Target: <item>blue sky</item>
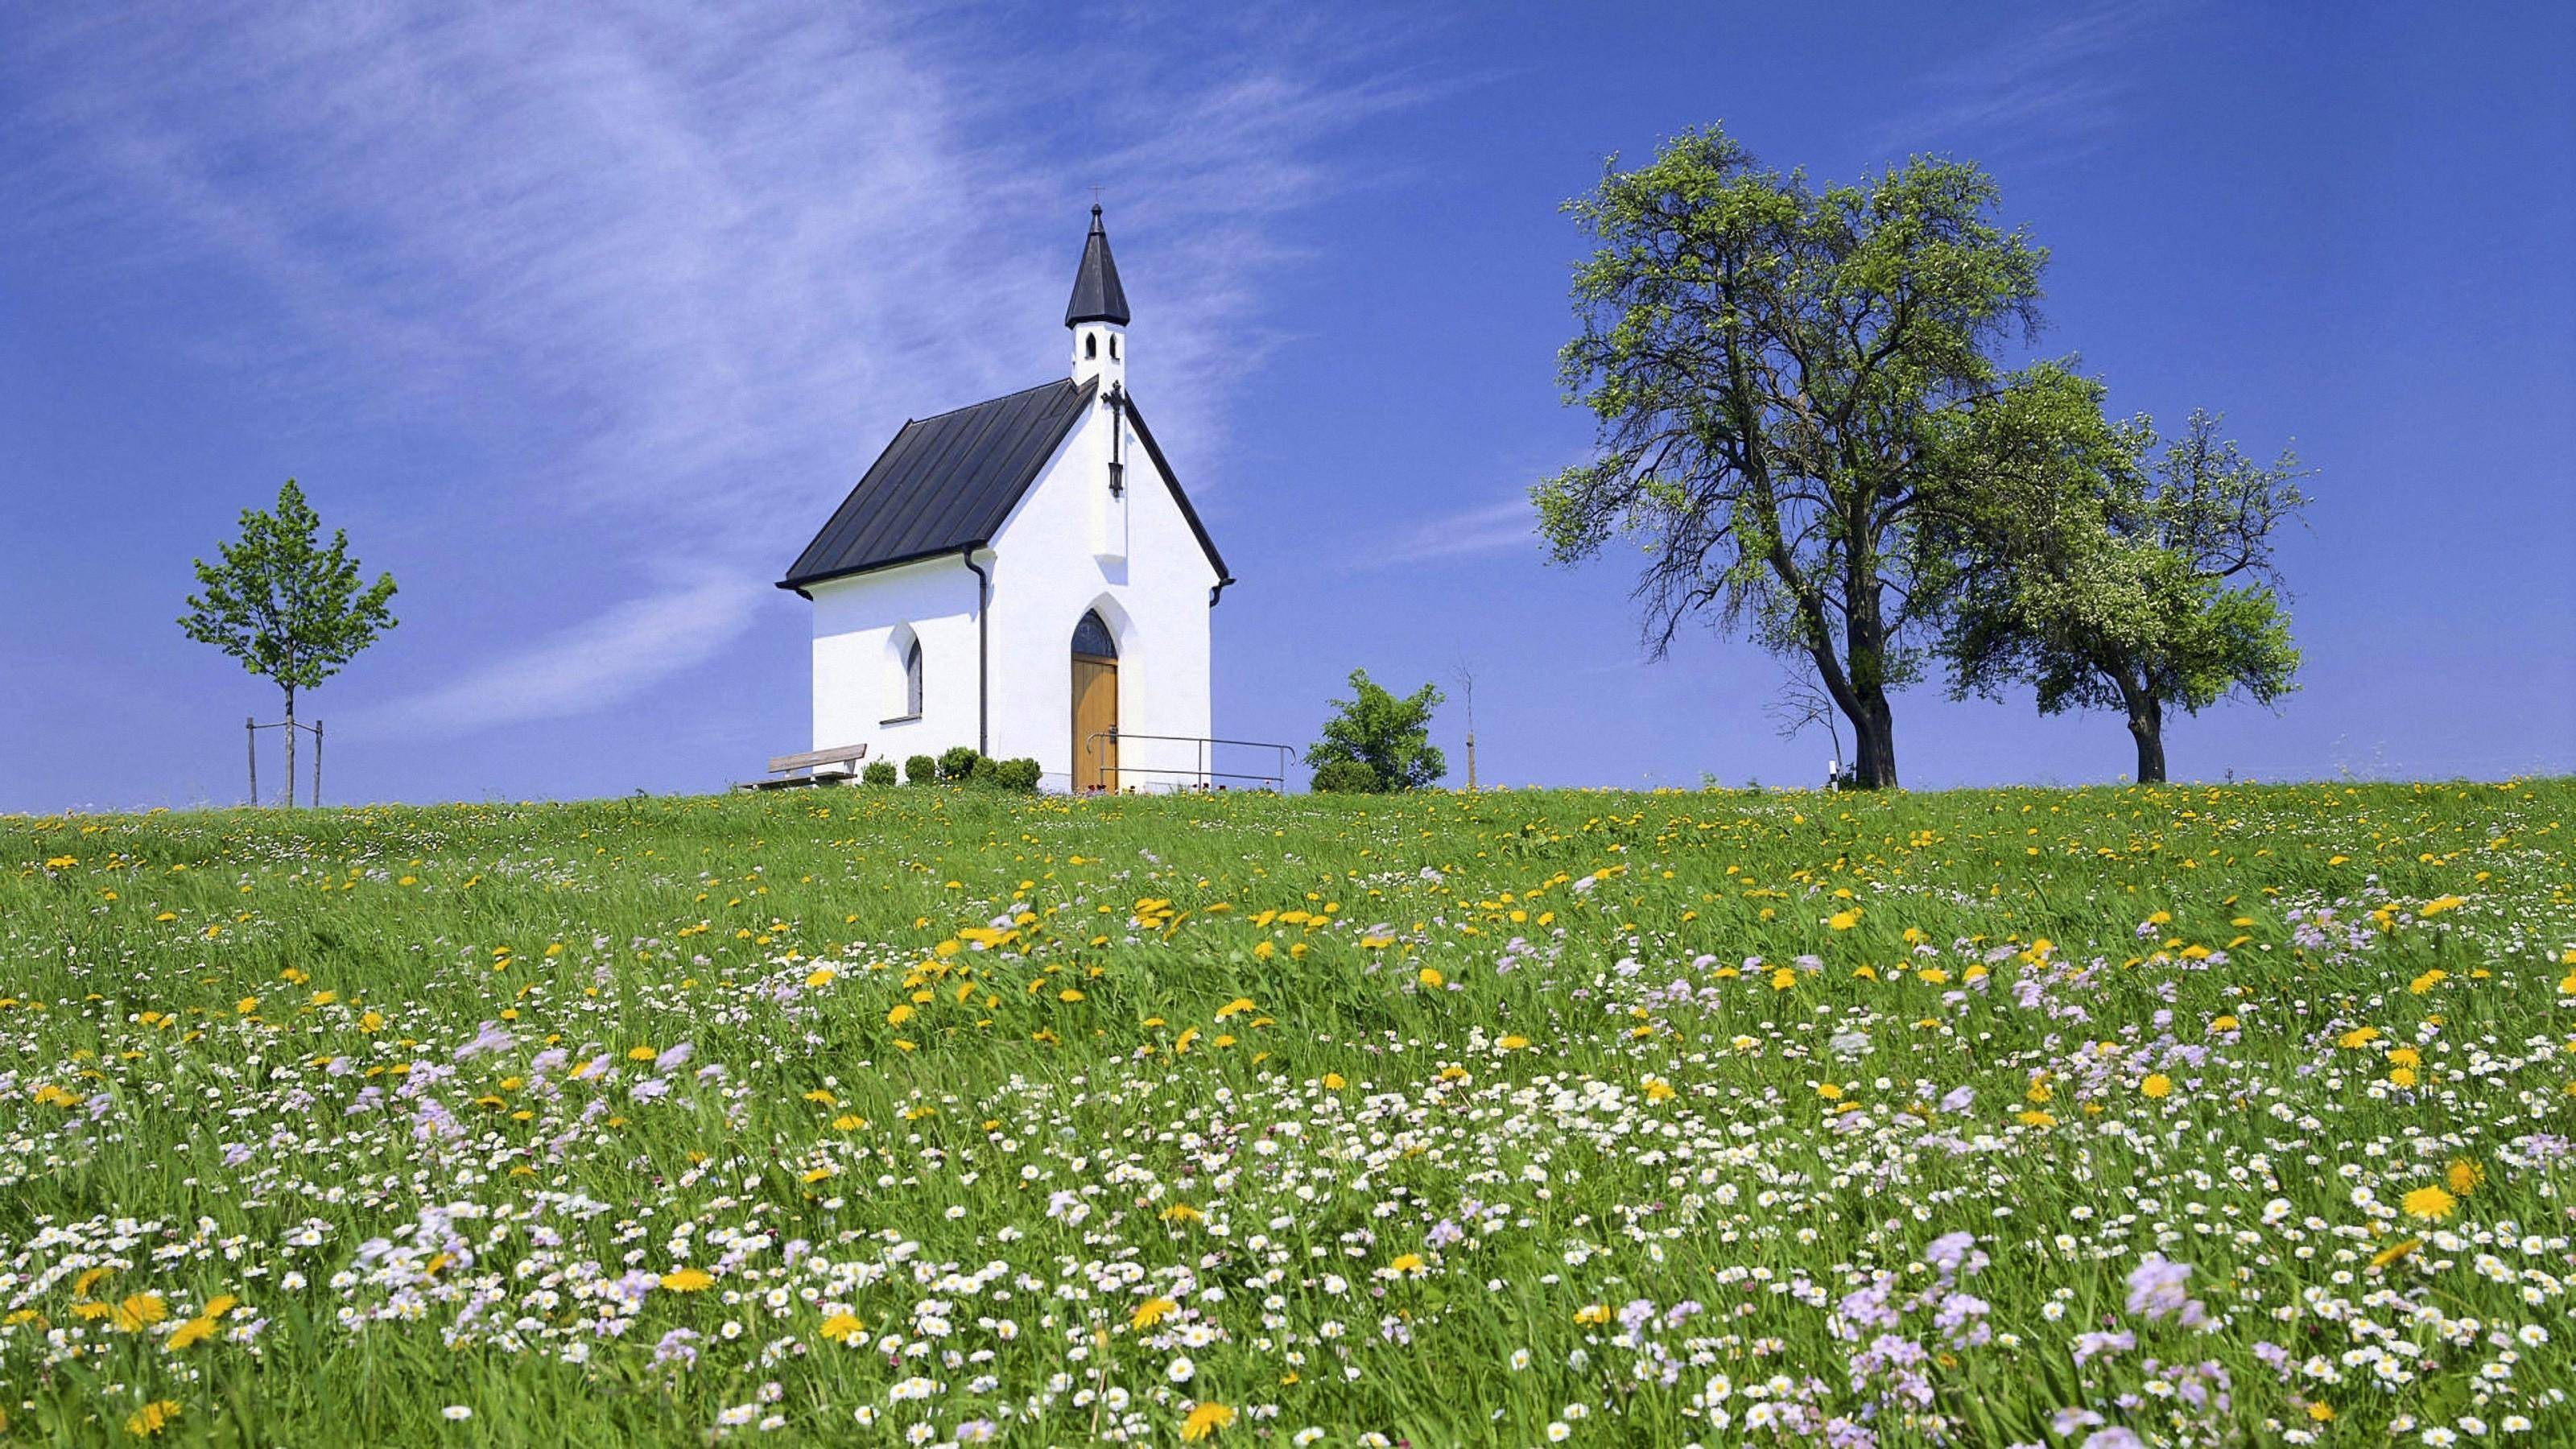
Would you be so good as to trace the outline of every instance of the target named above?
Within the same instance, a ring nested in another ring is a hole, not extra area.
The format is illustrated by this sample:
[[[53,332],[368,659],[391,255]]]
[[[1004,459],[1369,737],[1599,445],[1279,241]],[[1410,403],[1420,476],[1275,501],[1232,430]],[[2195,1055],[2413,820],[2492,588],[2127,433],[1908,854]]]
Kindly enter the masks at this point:
[[[1486,783],[1809,782],[1827,748],[1773,731],[1781,666],[1746,643],[1704,634],[1646,662],[1617,552],[1577,571],[1541,563],[1523,493],[1590,442],[1553,377],[1579,239],[1557,205],[1681,127],[1721,120],[1769,162],[1840,180],[1923,150],[1978,159],[2001,180],[2007,213],[2051,249],[2044,354],[2078,354],[2124,412],[2214,408],[2258,455],[2292,440],[2315,469],[2313,523],[2284,547],[2306,687],[2279,711],[2225,706],[2172,729],[2176,777],[2481,776],[2576,767],[2576,13],[2562,7],[1918,6],[1038,6],[447,7],[10,7],[0,37],[0,810],[186,805],[239,798],[244,714],[274,715],[275,691],[173,627],[198,556],[293,474],[369,565],[396,572],[403,625],[306,705],[327,719],[335,799],[517,798],[713,788],[807,737],[805,605],[769,585],[901,421],[1052,377],[1091,187],[1100,186],[1135,315],[1133,385],[1238,576],[1215,617],[1220,732],[1303,742],[1352,666],[1400,688],[1472,667]],[[1898,700],[1898,761],[1909,785],[2109,780],[2132,763],[2119,721],[1949,700],[1929,685]]]

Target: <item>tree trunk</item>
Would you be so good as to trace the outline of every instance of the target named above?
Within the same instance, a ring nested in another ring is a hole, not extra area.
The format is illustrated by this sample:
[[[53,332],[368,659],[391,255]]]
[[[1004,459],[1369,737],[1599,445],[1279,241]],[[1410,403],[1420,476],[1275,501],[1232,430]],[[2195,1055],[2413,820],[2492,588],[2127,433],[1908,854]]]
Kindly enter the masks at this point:
[[[2128,728],[2133,737],[2137,753],[2136,780],[2142,784],[2161,784],[2167,781],[2166,759],[2161,734],[2162,717],[2160,701],[2152,694],[2141,691],[2130,696],[2128,703]]]
[[[285,693],[285,808],[294,809],[296,732],[293,690]]]
[[[1892,729],[1892,710],[1882,689],[1872,686],[1860,692],[1860,709],[1852,718],[1855,734],[1855,762],[1858,787],[1865,789],[1895,788],[1898,783]]]
[[[1885,637],[1875,559],[1869,551],[1854,547],[1846,569],[1845,637],[1851,707],[1847,711],[1855,732],[1855,762],[1858,786],[1863,789],[1889,789],[1898,786],[1892,728],[1892,710],[1886,692]]]

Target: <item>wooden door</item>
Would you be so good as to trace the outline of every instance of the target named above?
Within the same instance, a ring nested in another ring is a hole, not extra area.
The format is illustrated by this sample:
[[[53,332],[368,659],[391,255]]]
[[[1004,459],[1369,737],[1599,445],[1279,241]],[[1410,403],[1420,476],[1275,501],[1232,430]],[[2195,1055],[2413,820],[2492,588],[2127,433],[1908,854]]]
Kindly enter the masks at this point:
[[[1117,667],[1116,659],[1078,653],[1072,656],[1074,790],[1078,793],[1100,790],[1114,792],[1119,789],[1117,741],[1105,736],[1118,726]]]

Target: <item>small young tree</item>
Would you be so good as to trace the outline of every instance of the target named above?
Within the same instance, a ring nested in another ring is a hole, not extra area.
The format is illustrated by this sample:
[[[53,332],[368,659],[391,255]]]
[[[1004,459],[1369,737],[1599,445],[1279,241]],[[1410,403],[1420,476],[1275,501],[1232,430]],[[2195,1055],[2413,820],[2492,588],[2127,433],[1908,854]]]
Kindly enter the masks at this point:
[[[1306,751],[1306,764],[1319,770],[1344,762],[1367,766],[1382,790],[1421,789],[1438,782],[1447,773],[1443,752],[1428,743],[1430,717],[1445,696],[1430,682],[1401,699],[1370,680],[1363,668],[1350,674],[1351,699],[1331,701],[1335,713],[1323,724],[1321,739]],[[1349,778],[1347,772],[1336,772],[1336,780]]]
[[[386,603],[397,589],[389,572],[363,585],[358,562],[348,557],[345,532],[335,530],[329,548],[318,545],[319,519],[291,478],[279,492],[275,513],[244,510],[239,541],[220,545],[221,563],[192,562],[202,593],[187,598],[189,612],[177,621],[189,638],[217,646],[252,673],[272,680],[283,691],[286,722],[287,805],[293,806],[296,699],[299,691],[313,691],[397,622]]]
[[[1997,697],[2007,683],[2030,683],[2042,713],[2117,708],[2126,714],[2141,784],[2165,781],[2164,719],[2172,706],[2191,714],[2233,695],[2269,704],[2292,690],[2299,661],[2278,596],[2272,537],[2309,501],[2296,482],[2305,472],[2288,450],[2269,466],[2256,463],[2219,435],[2219,418],[2196,410],[2177,439],[2160,439],[2147,418],[2117,424],[2102,417],[2100,385],[2054,367],[2032,369],[2029,385],[1971,424],[1985,435],[1963,451],[1982,472],[1949,525],[1962,586],[1941,648],[1952,666],[1953,694]]]

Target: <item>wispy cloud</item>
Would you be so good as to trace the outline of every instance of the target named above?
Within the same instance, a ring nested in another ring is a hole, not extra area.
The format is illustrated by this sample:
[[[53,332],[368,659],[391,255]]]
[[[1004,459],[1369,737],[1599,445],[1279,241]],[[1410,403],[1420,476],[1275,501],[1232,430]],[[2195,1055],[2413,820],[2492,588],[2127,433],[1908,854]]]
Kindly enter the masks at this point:
[[[1394,536],[1381,550],[1360,560],[1360,567],[1378,568],[1464,556],[1522,551],[1535,555],[1538,548],[1533,507],[1526,497],[1514,498],[1420,522]]]
[[[11,22],[0,61],[0,119],[39,128],[48,164],[15,182],[28,235],[67,245],[102,217],[148,217],[167,254],[115,265],[225,268],[254,280],[277,310],[203,341],[261,386],[343,412],[472,420],[478,441],[515,464],[459,487],[480,516],[578,523],[661,588],[555,632],[487,641],[492,663],[388,714],[446,731],[608,705],[730,643],[755,615],[717,577],[760,588],[901,419],[1042,379],[1057,364],[1059,308],[1091,183],[1105,185],[1138,313],[1138,389],[1188,448],[1194,490],[1221,479],[1224,405],[1260,354],[1263,282],[1293,258],[1264,225],[1364,180],[1332,153],[1353,127],[1433,92],[1389,63],[1382,36],[1356,42],[1286,23],[1220,51],[1146,41],[1157,26],[1120,24],[1115,85],[1080,84],[1084,68],[1006,48],[971,16],[838,6],[455,7],[425,3],[313,8],[241,3],[170,13],[64,11]],[[693,568],[677,578],[641,567],[685,537]]]
[[[2009,155],[2032,161],[2072,159],[2097,147],[2118,126],[2128,85],[2116,62],[2119,51],[2134,44],[2173,7],[2167,5],[2103,0],[2060,13],[2063,18],[1962,60],[1943,65],[1925,77],[1919,102],[1883,128],[1876,141],[1884,151],[1907,153],[1972,143],[1986,156]]]
[[[433,734],[458,734],[500,723],[574,717],[602,707],[602,701],[628,698],[643,682],[710,661],[750,623],[767,590],[756,580],[713,578],[640,596],[415,696],[352,714],[349,727],[374,731],[402,728]]]

